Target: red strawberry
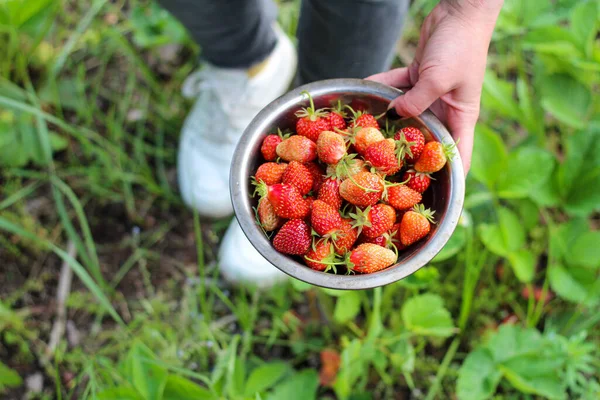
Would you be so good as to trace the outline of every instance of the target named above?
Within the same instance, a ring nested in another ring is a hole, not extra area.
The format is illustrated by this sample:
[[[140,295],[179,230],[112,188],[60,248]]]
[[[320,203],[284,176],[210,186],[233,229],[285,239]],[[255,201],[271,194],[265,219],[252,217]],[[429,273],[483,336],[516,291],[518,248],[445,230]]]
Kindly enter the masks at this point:
[[[302,219],[306,217],[310,211],[310,205],[308,201],[304,199],[296,187],[288,184],[277,184],[268,186],[263,182],[258,182],[256,185],[256,192],[260,195],[261,199],[266,198],[271,202],[276,214],[282,218],[291,219]]]
[[[278,156],[287,161],[297,161],[302,163],[306,163],[312,161],[317,158],[316,146],[315,142],[303,136],[294,135],[284,140],[277,146],[276,151]]]
[[[395,143],[393,139],[387,139],[372,144],[367,148],[364,154],[364,158],[368,162],[381,173],[387,175],[392,175],[399,171],[402,166],[402,162],[397,157],[395,151]]]
[[[356,241],[358,237],[358,230],[353,227],[350,219],[343,219],[341,227],[339,231],[332,236],[335,252],[340,255],[343,255],[350,251],[352,247]]]
[[[311,171],[303,164],[296,161],[291,161],[285,170],[283,174],[281,182],[285,184],[289,184],[297,188],[301,195],[305,195],[312,189],[313,183],[313,177]]]
[[[444,145],[439,142],[433,141],[425,144],[423,151],[419,158],[415,163],[414,168],[417,172],[432,173],[439,171],[445,166],[447,159],[450,155],[454,145]]]
[[[353,112],[353,119],[351,123],[351,127],[357,127],[355,126],[366,127],[370,127],[379,129],[379,125],[377,121],[374,116],[366,112],[362,111]]]
[[[311,225],[315,232],[321,236],[325,236],[330,235],[340,229],[342,225],[342,219],[339,213],[339,211],[323,201],[319,200],[315,200],[312,205],[311,218]]]
[[[406,182],[406,185],[417,192],[422,193],[426,191],[430,184],[431,179],[429,174],[417,172],[412,169],[405,172],[403,176],[402,180]]]
[[[428,209],[425,209],[423,205],[416,205],[413,211],[409,211],[405,213],[402,219],[400,227],[400,234],[401,242],[404,246],[408,246],[424,238],[430,232],[430,225],[433,221],[433,216],[434,212]]]
[[[399,130],[396,134],[394,138],[396,140],[404,141],[407,143],[413,143],[406,147],[408,147],[405,158],[404,158],[407,163],[414,163],[420,156],[422,152],[425,145],[425,138],[422,132],[418,128],[414,127],[406,127]]]
[[[335,178],[327,178],[323,183],[318,193],[318,199],[323,201],[331,206],[337,210],[340,210],[343,200],[339,193],[339,189],[341,181]]]
[[[354,146],[357,152],[361,154],[364,154],[366,150],[370,145],[381,141],[385,139],[385,138],[379,129],[371,127],[361,128],[363,129],[358,130],[354,136],[353,141]]]
[[[328,131],[322,132],[317,141],[317,153],[320,160],[327,164],[336,164],[346,153],[346,146],[342,136],[334,132]]]
[[[351,253],[347,260],[348,268],[360,273],[373,273],[384,269],[390,266],[396,262],[397,256],[395,252],[391,250],[375,244],[369,243],[365,243],[356,247]]]
[[[368,171],[365,163],[363,160],[354,158],[356,154],[345,155],[336,165],[327,165],[327,177],[336,177],[341,180],[345,180],[345,179],[358,173],[362,171]]]
[[[389,233],[391,238],[391,242],[395,247],[396,245],[397,250],[401,250],[405,248],[407,246],[404,246],[401,242],[400,234],[400,230],[401,222],[396,222],[392,228]],[[397,221],[401,221],[402,217],[397,215]]]
[[[332,264],[336,262],[336,253],[335,255],[333,244],[326,240],[321,239],[316,242],[306,254],[304,258],[306,265],[314,270],[321,271],[328,269]]]
[[[392,186],[387,189],[387,200],[389,204],[393,207],[398,210],[406,210],[411,208],[422,200],[422,197],[420,193],[404,185],[399,185],[397,186]]]
[[[318,193],[322,184],[325,179],[324,172],[323,168],[315,162],[310,162],[305,164],[311,173],[313,179],[313,183],[312,190],[314,194]]]
[[[280,227],[283,221],[275,212],[274,208],[267,198],[262,198],[259,202],[257,210],[258,217],[261,225],[264,230],[268,232],[275,230]]]
[[[331,127],[331,128],[335,133],[336,129],[343,130],[347,127],[345,120],[346,115],[343,110],[340,99],[338,101],[336,107],[331,108],[328,117]]]
[[[281,253],[295,255],[304,255],[309,251],[311,244],[311,233],[310,228],[304,221],[297,219],[293,219],[286,222],[275,236],[273,242],[274,248]]]
[[[256,181],[262,181],[269,185],[281,183],[284,172],[289,164],[281,163],[268,162],[259,166],[255,175]]]
[[[366,238],[372,239],[384,234],[392,228],[396,220],[396,212],[391,206],[384,204],[375,204],[374,206],[370,206],[363,210],[357,209],[355,213],[351,213],[350,215],[354,220],[353,226],[359,229]]]
[[[379,236],[375,238],[368,238],[364,235],[360,235],[357,241],[358,246],[359,245],[365,243],[369,243],[376,244],[380,246],[388,248],[391,241],[390,235],[387,233],[384,234]]]
[[[283,139],[279,135],[275,134],[271,134],[266,136],[262,144],[261,148],[261,152],[263,156],[266,161],[276,161],[277,157],[276,149],[279,143],[281,143]]]
[[[303,92],[309,96],[310,106],[306,108],[303,108],[295,114],[299,119],[296,124],[296,131],[298,135],[307,137],[314,142],[317,141],[322,131],[330,131],[332,130],[327,111],[323,109],[315,109],[312,97],[307,92]]]
[[[347,201],[359,207],[366,207],[370,205],[373,205],[381,199],[384,187],[382,180],[378,175],[368,172],[360,172],[343,181],[340,186],[340,195]]]

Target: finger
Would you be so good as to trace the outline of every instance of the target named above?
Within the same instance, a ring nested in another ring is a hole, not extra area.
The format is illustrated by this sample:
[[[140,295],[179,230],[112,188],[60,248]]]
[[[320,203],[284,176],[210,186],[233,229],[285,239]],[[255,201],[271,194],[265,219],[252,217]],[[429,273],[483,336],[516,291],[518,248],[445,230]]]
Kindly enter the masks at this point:
[[[448,115],[448,126],[455,140],[458,141],[457,146],[463,165],[465,176],[466,176],[470,168],[474,139],[474,131],[478,116],[477,113],[473,115],[463,113],[455,111]]]
[[[399,68],[395,69],[385,72],[369,76],[365,79],[374,81],[385,84],[390,86],[399,88],[406,87],[410,87],[411,85],[409,69],[405,67],[406,68]]]
[[[404,95],[400,96],[391,102],[389,107],[394,108],[400,117],[413,117],[421,114],[432,105],[432,103],[448,92],[449,90],[444,84],[437,80],[421,74],[418,80],[412,89],[408,90]]]

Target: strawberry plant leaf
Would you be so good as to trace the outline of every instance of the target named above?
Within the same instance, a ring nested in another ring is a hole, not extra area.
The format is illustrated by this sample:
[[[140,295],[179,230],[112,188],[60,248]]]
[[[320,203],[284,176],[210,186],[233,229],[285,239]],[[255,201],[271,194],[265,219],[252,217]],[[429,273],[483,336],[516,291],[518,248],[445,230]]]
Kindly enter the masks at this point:
[[[249,397],[267,390],[272,387],[291,370],[289,364],[282,362],[270,362],[262,365],[253,370],[249,376],[245,386],[245,395]]]
[[[293,375],[275,387],[270,395],[265,399],[270,400],[277,400],[281,399],[292,400],[307,400],[316,399],[316,397],[319,381],[318,375],[315,370],[305,369]]]
[[[453,335],[456,331],[450,312],[444,307],[443,300],[440,296],[433,294],[423,294],[411,298],[405,302],[401,312],[403,322],[408,330],[418,335],[438,337],[448,337]]]
[[[524,283],[531,282],[534,276],[535,270],[535,264],[537,259],[534,254],[527,250],[524,249],[513,252],[508,255],[508,259],[513,270],[516,276],[519,280]]]
[[[165,368],[155,363],[155,355],[150,349],[140,342],[136,341],[130,350],[124,366],[125,373],[130,379],[130,381],[140,394],[147,400],[160,400],[162,397],[167,378],[167,372]]]
[[[542,78],[540,83],[541,103],[543,108],[548,112],[552,114],[559,120],[569,126],[580,129],[587,125],[588,117],[588,112],[591,106],[592,100],[591,94],[588,88],[571,76],[564,74],[554,74]]]
[[[554,158],[552,154],[544,150],[534,147],[524,147],[510,154],[507,168],[503,173],[497,187],[498,195],[503,198],[523,198],[527,196],[548,180],[554,168]]]
[[[498,214],[499,226],[501,231],[502,237],[506,247],[509,251],[515,251],[521,248],[525,242],[525,232],[522,223],[517,215],[506,207],[501,207],[497,210]]]
[[[349,291],[342,296],[340,296],[336,302],[334,313],[334,317],[335,321],[342,324],[354,319],[360,311],[361,299],[359,292],[353,291]]]
[[[4,364],[0,360],[0,390],[9,387],[19,387],[22,383],[22,379],[18,373]]]
[[[514,97],[514,85],[507,81],[502,80],[497,77],[493,71],[486,71],[485,78],[482,90],[482,103],[485,109],[493,110],[505,117],[515,120],[519,120],[522,114],[518,104]]]
[[[483,183],[492,190],[502,173],[506,170],[508,159],[506,148],[499,135],[485,125],[477,125],[474,143],[474,148],[471,167],[471,174],[478,180]]]
[[[466,400],[482,400],[487,399],[493,395],[502,377],[502,372],[497,369],[490,351],[484,348],[479,348],[469,354],[460,368],[457,383],[457,394],[459,399]]]
[[[139,394],[136,390],[130,387],[124,386],[108,389],[98,393],[97,398],[99,400],[145,400],[145,398]]]
[[[597,231],[593,232],[590,231],[583,234],[576,240],[571,250],[570,255],[567,261],[572,265],[598,269],[600,266],[600,250],[598,246],[600,243],[600,232]]]
[[[570,20],[571,24],[571,31],[576,39],[582,51],[587,57],[591,57],[593,53],[594,42],[598,29],[598,4],[594,1],[589,1],[585,2],[582,2],[575,6],[572,11]]]
[[[193,382],[183,377],[175,375],[168,375],[163,395],[162,400],[211,400],[216,399],[216,396],[211,393],[208,389],[204,388]]]
[[[600,300],[600,281],[596,277],[596,272],[591,269],[580,267],[567,267],[557,264],[552,264],[548,270],[548,275],[551,288],[555,292],[563,299],[576,303],[580,303],[588,305],[592,305],[597,304]]]
[[[481,224],[478,229],[479,236],[486,248],[496,255],[502,256],[506,256],[509,252],[503,239],[501,230],[499,226],[495,224]]]
[[[437,255],[433,258],[431,262],[434,263],[444,261],[451,258],[460,252],[460,251],[464,246],[466,242],[466,230],[463,226],[458,226],[450,238],[447,243]]]

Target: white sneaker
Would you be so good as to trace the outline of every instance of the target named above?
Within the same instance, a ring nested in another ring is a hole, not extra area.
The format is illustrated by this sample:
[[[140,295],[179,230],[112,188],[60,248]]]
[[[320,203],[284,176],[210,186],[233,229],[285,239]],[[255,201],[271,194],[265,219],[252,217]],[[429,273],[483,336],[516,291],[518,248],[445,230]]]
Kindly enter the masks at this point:
[[[231,159],[237,143],[246,127],[261,109],[287,91],[293,79],[297,64],[297,55],[291,40],[276,26],[278,41],[273,51],[260,71],[254,76],[250,78],[246,69],[226,69],[208,65],[201,70],[189,76],[183,87],[183,95],[189,97],[198,97],[195,104],[185,121],[180,140],[178,158],[178,177],[180,192],[185,203],[198,210],[201,215],[214,218],[221,218],[233,213],[229,190],[229,175]]]
[[[222,276],[229,282],[233,284],[242,284],[249,285],[261,288],[268,288],[279,282],[283,281],[289,277],[270,263],[252,246],[243,232],[236,218],[234,218],[227,231],[221,243],[219,254],[219,265]]]

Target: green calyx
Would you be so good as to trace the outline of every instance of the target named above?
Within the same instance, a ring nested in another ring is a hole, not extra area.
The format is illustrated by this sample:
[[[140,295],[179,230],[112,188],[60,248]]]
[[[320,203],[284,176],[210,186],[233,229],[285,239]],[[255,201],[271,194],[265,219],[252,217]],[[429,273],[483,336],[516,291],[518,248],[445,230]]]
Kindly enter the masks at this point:
[[[336,105],[330,108],[329,107],[329,111],[334,112],[338,114],[344,118],[347,116],[345,111],[343,110],[347,107],[342,105],[341,100],[338,99]]]
[[[412,150],[411,152],[411,147],[417,143],[415,142],[409,142],[406,138],[403,132],[400,131],[400,139],[395,140],[396,145],[395,152],[400,164],[406,157],[413,157]]]
[[[255,177],[251,177],[251,182],[255,187],[255,189],[252,195],[252,197],[256,197],[257,194],[261,200],[262,199],[266,197],[268,193],[268,187],[267,185],[263,180],[257,181]]]
[[[413,211],[425,217],[430,223],[435,224],[436,224],[434,217],[435,211],[429,210],[431,209],[426,209],[423,204],[417,204],[413,207]]]
[[[372,225],[369,216],[371,209],[371,205],[362,210],[356,206],[356,213],[349,213],[349,215],[353,220],[352,227],[358,229],[358,235],[362,232],[363,227],[371,227]]]
[[[311,95],[306,91],[300,93],[307,96],[311,105],[307,108],[303,108],[295,113],[295,117],[302,118],[308,117],[311,121],[315,121],[321,117],[325,117],[328,115],[328,111],[325,109],[315,109],[314,103]]]

